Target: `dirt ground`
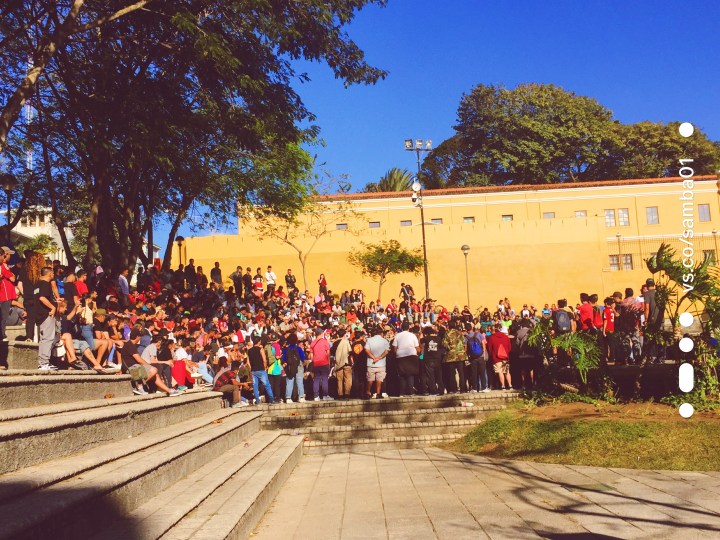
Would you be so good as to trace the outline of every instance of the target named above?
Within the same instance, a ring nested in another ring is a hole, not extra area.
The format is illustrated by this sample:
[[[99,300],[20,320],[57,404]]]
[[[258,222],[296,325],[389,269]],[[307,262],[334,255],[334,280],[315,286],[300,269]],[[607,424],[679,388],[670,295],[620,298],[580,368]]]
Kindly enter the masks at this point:
[[[562,419],[587,420],[620,419],[624,420],[653,421],[665,422],[670,421],[683,421],[676,408],[657,403],[640,402],[614,405],[601,403],[597,405],[582,403],[554,404],[537,407],[525,411],[532,418],[547,420]],[[696,412],[688,421],[700,419],[705,421],[720,422],[720,412]]]

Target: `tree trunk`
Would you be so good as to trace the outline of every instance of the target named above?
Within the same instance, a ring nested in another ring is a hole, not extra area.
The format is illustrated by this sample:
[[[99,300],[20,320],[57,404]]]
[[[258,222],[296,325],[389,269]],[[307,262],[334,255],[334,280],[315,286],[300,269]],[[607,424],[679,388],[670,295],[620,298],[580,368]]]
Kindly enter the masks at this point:
[[[66,40],[73,30],[83,4],[85,0],[75,0],[66,18],[55,31],[52,36],[48,37],[35,54],[33,60],[33,65],[21,83],[7,102],[0,115],[0,152],[4,151],[10,128],[15,122],[24,104],[34,93],[37,80],[59,48],[63,46]]]
[[[183,195],[181,202],[180,209],[172,224],[168,237],[165,250],[162,267],[166,270],[169,270],[171,266],[172,252],[174,242],[180,226],[185,217],[190,206],[190,198]],[[179,259],[179,263],[182,263],[182,258],[180,253]]]
[[[303,256],[302,252],[298,250],[298,257],[300,261],[303,277],[304,291],[308,291],[307,279],[306,274],[306,263],[307,255]]]
[[[380,301],[381,297],[381,292],[383,284],[387,281],[386,280],[385,278],[381,278],[379,281],[379,285],[377,298],[378,302]]]

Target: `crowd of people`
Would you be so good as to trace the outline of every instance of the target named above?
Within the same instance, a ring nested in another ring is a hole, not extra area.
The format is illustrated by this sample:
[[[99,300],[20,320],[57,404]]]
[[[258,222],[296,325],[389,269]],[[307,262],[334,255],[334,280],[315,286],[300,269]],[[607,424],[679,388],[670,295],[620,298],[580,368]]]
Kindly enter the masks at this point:
[[[11,267],[8,263],[14,252],[3,246],[0,291],[3,340],[12,309],[25,320],[26,334],[17,339],[39,341],[38,370],[93,369],[102,374],[130,373],[135,394],[161,391],[172,397],[187,389],[199,386],[222,392],[234,408],[253,403],[360,398],[383,399],[390,395],[441,394],[455,392],[485,392],[515,388],[532,388],[545,364],[561,360],[566,351],[544,347],[529,339],[534,327],[545,318],[551,322],[551,333],[586,332],[595,335],[607,362],[634,363],[643,355],[654,361],[661,355],[648,339],[643,347],[643,333],[662,324],[662,311],[655,298],[655,283],[649,278],[637,298],[631,288],[598,302],[598,295],[582,293],[574,310],[563,300],[538,310],[531,304],[515,310],[506,297],[494,307],[473,312],[468,305],[449,310],[430,299],[418,301],[411,285],[403,283],[397,297],[386,304],[369,300],[359,288],[334,294],[324,274],[319,276],[315,294],[299,289],[292,269],[288,269],[282,284],[270,265],[266,270],[237,267],[225,282],[218,262],[208,276],[191,260],[175,270],[163,270],[158,262],[138,272],[134,288],[130,285],[128,268],[114,275],[98,267],[90,273],[63,267],[57,260],[50,265],[40,253],[26,252]]]

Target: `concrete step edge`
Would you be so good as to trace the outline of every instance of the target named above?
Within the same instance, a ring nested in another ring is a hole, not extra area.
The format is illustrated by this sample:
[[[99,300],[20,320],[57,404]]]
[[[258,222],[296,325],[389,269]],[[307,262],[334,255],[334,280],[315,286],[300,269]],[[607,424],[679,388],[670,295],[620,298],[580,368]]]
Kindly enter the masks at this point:
[[[82,371],[69,372],[70,374],[59,376],[52,376],[44,374],[40,375],[28,375],[24,374],[12,375],[7,375],[0,377],[0,389],[7,387],[46,384],[88,383],[89,382],[107,382],[108,380],[119,381],[132,381],[130,375],[123,375],[118,371],[115,373],[102,375],[97,373],[93,370],[89,370],[92,374],[84,375],[79,375]]]
[[[414,428],[421,429],[453,426],[456,427],[474,427],[484,422],[486,418],[475,418],[471,419],[449,420],[430,422],[410,422],[362,425],[342,426],[315,426],[298,429],[289,428],[280,430],[282,433],[288,435],[309,435],[319,433],[337,433],[338,435],[360,431],[393,430],[407,428]]]
[[[197,432],[191,437],[178,437],[112,461],[94,469],[36,491],[0,507],[0,522],[5,524],[0,530],[0,539],[13,538],[45,538],[51,523],[54,538],[76,538],[81,536],[66,529],[84,526],[76,518],[88,511],[87,505],[95,504],[128,486],[137,485],[145,497],[152,497],[157,494],[148,490],[148,483],[141,484],[139,480],[160,472],[168,464],[178,464],[185,458],[208,452],[208,445],[221,441],[240,429],[250,426],[258,416],[238,413],[230,416],[219,424],[206,425],[202,432]],[[129,511],[134,507],[131,500],[127,504],[132,506],[123,510]],[[160,486],[158,492],[168,487]],[[172,479],[165,479],[170,486]],[[63,524],[58,518],[66,519]]]
[[[271,446],[282,435],[276,431],[260,431],[252,436],[248,443],[237,446],[188,475],[131,512],[123,518],[115,522],[94,537],[98,540],[125,540],[130,537],[159,538],[179,522],[183,517],[196,508],[206,499],[259,454]],[[171,506],[174,512],[162,512]],[[177,507],[181,500],[182,508]]]
[[[264,416],[261,420],[261,424],[271,424],[301,420],[305,421],[362,418],[388,416],[437,414],[448,413],[464,413],[471,414],[475,412],[494,411],[506,408],[506,404],[493,404],[491,405],[486,405],[466,407],[445,407],[411,410],[413,409],[401,410],[373,411],[353,412],[344,412],[286,416],[275,415],[271,416]]]
[[[69,412],[94,409],[129,403],[140,403],[138,402],[167,398],[162,394],[149,394],[140,396],[134,395],[123,397],[62,403],[37,406],[0,411],[0,422],[4,422],[49,415],[55,415]],[[207,389],[193,389],[185,392],[185,395],[191,394],[208,393]]]
[[[280,488],[294,468],[302,455],[302,438],[282,436],[277,446],[266,456],[260,454],[219,490],[212,495],[164,536],[162,540],[185,540],[193,538],[207,538],[209,533],[214,538],[247,538],[271,504]]]
[[[382,438],[361,438],[341,439],[325,441],[304,441],[305,447],[328,446],[337,447],[357,445],[358,444],[369,444],[389,442],[426,442],[452,440],[465,436],[461,433],[451,433],[447,434],[429,435],[407,436],[398,436]]]
[[[110,375],[99,375],[91,369],[85,370],[66,370],[48,371],[33,369],[9,369],[7,370],[0,370],[0,381],[6,378],[21,376],[34,377],[58,377],[60,378],[72,376],[84,377],[99,376],[106,377]],[[129,379],[130,375],[123,375],[121,376]],[[119,372],[113,375],[119,376]]]
[[[75,425],[114,420],[130,415],[147,413],[156,410],[186,405],[201,401],[218,399],[221,394],[212,392],[194,393],[173,397],[165,397],[161,400],[139,400],[135,402],[128,402],[97,409],[79,410],[16,420],[0,424],[0,442],[18,437],[26,437],[41,433],[55,431],[70,428]]]
[[[195,418],[128,439],[124,439],[93,448],[85,452],[61,458],[0,475],[0,503],[15,498],[78,475],[129,455],[164,443],[177,437],[183,436],[203,428],[214,421],[222,420],[228,416],[239,413],[238,409],[218,409],[201,415]]]
[[[330,441],[306,441],[303,448],[304,454],[319,455],[354,452],[373,452],[378,450],[429,447],[458,440],[463,437],[464,433],[452,433],[448,434],[415,436],[414,437],[402,436],[373,439],[346,439]]]

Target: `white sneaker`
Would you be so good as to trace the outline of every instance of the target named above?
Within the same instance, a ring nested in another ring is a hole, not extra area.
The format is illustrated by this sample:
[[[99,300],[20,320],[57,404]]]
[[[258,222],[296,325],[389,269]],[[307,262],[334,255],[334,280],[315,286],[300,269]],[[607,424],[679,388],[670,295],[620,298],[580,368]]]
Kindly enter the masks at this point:
[[[144,388],[140,387],[137,387],[133,389],[133,393],[137,395],[147,395],[148,393]]]
[[[312,400],[315,401],[320,401],[320,398],[318,397],[316,397]]]
[[[472,389],[471,388],[470,393],[477,393],[479,392],[475,389]]]
[[[293,400],[291,398],[287,398],[283,401],[287,404],[289,404],[293,403]]]
[[[324,396],[323,400],[329,401],[333,401],[335,399],[328,395],[326,396]]]
[[[58,368],[55,366],[50,364],[46,364],[46,365],[39,366],[38,369],[40,371],[58,371]]]
[[[382,394],[383,399],[384,398],[388,398],[388,394],[384,392]]]
[[[117,364],[112,362],[108,362],[106,365],[106,368],[111,369],[118,369],[121,367]]]
[[[299,401],[300,403],[304,403],[306,401],[305,397],[299,397]]]
[[[486,388],[481,391],[484,393],[489,393],[491,391],[489,387]]]

